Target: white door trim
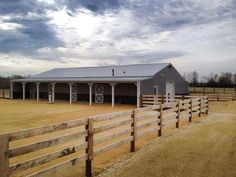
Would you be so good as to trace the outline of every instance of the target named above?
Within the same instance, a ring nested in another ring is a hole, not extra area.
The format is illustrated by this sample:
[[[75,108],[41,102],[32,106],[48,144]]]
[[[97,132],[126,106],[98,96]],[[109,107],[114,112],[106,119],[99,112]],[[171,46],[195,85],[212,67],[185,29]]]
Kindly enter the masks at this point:
[[[104,101],[104,85],[102,84],[95,84],[95,103],[103,103]]]

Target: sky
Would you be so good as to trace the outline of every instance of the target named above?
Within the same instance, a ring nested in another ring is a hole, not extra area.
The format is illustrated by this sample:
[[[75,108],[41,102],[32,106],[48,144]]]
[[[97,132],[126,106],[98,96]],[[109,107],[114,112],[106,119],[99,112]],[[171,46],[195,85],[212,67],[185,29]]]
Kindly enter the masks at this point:
[[[174,65],[181,74],[186,72],[197,71],[202,75],[206,75],[212,73],[231,72],[236,73],[236,0],[0,0],[0,75],[7,76],[18,74],[23,75],[33,75],[53,68],[68,67],[75,67],[128,64],[170,62]]]

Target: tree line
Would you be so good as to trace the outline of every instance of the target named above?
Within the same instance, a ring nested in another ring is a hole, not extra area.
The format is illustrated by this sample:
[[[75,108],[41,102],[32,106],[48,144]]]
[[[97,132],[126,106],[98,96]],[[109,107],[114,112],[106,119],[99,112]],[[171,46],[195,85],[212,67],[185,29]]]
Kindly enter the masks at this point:
[[[224,72],[220,74],[216,74],[212,73],[208,76],[204,76],[200,78],[198,72],[196,71],[195,71],[188,73],[184,73],[183,78],[188,82],[190,86],[195,87],[236,87],[236,73]]]

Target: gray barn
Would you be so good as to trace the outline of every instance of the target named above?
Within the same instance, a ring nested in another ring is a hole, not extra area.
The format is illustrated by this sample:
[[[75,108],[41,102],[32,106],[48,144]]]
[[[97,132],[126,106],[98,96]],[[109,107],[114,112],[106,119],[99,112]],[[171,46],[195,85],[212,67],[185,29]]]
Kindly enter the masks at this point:
[[[11,80],[11,99],[15,99],[20,98],[24,100],[27,98],[39,100],[40,98],[45,99],[49,99],[49,102],[54,103],[55,99],[67,99],[71,103],[75,101],[88,101],[90,105],[94,102],[96,103],[111,102],[113,107],[115,103],[133,104],[137,104],[138,108],[140,105],[140,95],[145,94],[171,95],[180,94],[188,94],[188,84],[173,66],[171,63],[156,63],[154,64],[147,64],[125,65],[113,66],[91,67],[63,68],[57,68],[33,76],[29,78]]]

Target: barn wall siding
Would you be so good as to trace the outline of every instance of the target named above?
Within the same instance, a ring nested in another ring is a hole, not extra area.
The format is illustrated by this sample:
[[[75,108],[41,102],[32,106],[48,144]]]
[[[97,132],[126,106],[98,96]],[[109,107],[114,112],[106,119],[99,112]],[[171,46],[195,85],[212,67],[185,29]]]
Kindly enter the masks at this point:
[[[174,81],[175,83],[175,94],[188,94],[188,84],[177,71],[173,66],[170,67],[168,66],[161,71],[155,75],[153,80],[154,82],[154,86],[157,85],[158,85],[159,90],[159,94],[161,94],[165,95],[166,89],[166,82],[169,81]]]
[[[153,94],[154,92],[153,87],[154,89],[154,84],[153,79],[149,79],[141,81],[141,94],[145,95],[146,94]]]

